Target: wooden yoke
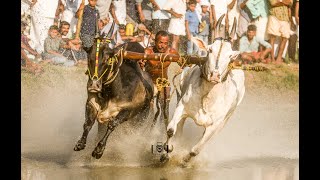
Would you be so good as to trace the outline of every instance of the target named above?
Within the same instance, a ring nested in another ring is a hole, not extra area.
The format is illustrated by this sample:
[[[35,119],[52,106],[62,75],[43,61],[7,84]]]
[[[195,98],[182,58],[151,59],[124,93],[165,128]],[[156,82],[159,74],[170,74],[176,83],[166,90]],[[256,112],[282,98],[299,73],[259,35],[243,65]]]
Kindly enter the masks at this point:
[[[75,39],[79,39],[81,27],[82,21],[83,17],[82,19],[83,15],[83,10],[84,9],[80,10],[77,24],[75,36]],[[85,2],[85,0],[82,0],[81,4],[84,4]]]
[[[124,51],[123,53],[123,57],[124,59],[137,60],[137,61],[142,59],[145,60],[160,61],[160,60],[164,62],[165,61],[177,62],[180,66],[186,64],[195,64],[200,65],[205,63],[207,58],[208,57],[190,56],[182,56],[174,54],[158,53],[147,54],[134,52],[130,51]],[[120,56],[120,55],[121,54],[117,55]]]

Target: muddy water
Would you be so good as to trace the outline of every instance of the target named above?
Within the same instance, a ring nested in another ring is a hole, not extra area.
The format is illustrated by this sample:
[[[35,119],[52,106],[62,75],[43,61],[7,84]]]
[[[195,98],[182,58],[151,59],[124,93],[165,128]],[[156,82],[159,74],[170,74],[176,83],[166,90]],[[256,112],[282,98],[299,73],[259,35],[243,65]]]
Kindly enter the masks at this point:
[[[250,180],[297,180],[299,175],[299,151],[298,147],[299,143],[298,95],[290,93],[280,94],[275,90],[263,92],[256,90],[248,90],[242,102],[223,130],[209,141],[201,152],[190,164],[187,168],[182,168],[178,165],[182,158],[201,137],[203,129],[193,124],[192,120],[187,120],[182,139],[173,143],[175,148],[172,154],[171,161],[165,165],[158,164],[159,156],[151,153],[151,145],[165,140],[164,132],[160,121],[152,131],[148,123],[140,129],[130,129],[130,123],[125,123],[119,126],[109,137],[104,155],[98,161],[90,156],[96,142],[97,125],[95,124],[89,135],[86,149],[79,152],[73,152],[73,146],[81,135],[84,118],[84,105],[86,100],[85,81],[74,80],[65,74],[65,85],[59,85],[60,81],[41,88],[37,91],[32,91],[22,84],[22,136],[21,163],[23,180],[75,180],[126,179],[130,180],[143,179],[164,179],[179,179]],[[175,96],[170,103],[175,104]],[[174,109],[172,104],[171,115]]]

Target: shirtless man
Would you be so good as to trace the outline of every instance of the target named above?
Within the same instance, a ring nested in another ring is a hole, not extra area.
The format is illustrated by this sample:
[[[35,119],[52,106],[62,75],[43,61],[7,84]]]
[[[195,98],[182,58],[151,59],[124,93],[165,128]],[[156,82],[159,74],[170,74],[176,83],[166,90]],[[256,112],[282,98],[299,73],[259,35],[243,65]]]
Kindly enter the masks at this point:
[[[166,78],[168,81],[168,68],[171,62],[166,60],[163,64],[163,70],[162,68],[162,64],[160,61],[156,60],[150,60],[148,61],[140,62],[141,67],[145,67],[145,71],[149,73],[150,74],[152,79],[155,86],[157,85],[157,78],[162,78]],[[160,31],[156,34],[155,39],[155,46],[151,46],[146,48],[145,51],[146,54],[159,53],[163,53],[162,57],[165,57],[166,54],[177,54],[178,56],[178,52],[174,49],[170,47],[169,46],[169,34],[164,31]],[[161,107],[163,113],[164,117],[165,126],[167,127],[168,123],[169,113],[169,104],[170,99],[168,99],[170,95],[170,87],[164,87],[164,88],[160,90],[159,99]],[[162,76],[162,70],[163,72],[163,77]]]

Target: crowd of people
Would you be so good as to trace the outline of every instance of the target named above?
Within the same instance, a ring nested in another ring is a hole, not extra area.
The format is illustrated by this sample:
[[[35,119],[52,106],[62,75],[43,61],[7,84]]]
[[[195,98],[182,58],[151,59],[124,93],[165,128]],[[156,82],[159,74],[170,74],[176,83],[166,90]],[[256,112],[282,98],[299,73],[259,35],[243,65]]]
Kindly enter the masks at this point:
[[[137,42],[146,49],[155,44],[155,36],[160,30],[169,33],[171,47],[180,53],[191,55],[197,53],[197,47],[190,41],[192,37],[198,37],[209,45],[213,39],[212,35],[214,31],[220,31],[215,26],[219,18],[224,15],[220,28],[230,32],[235,20],[237,24],[236,34],[233,38],[233,49],[241,51],[241,57],[244,63],[253,63],[257,62],[282,64],[287,53],[290,61],[297,62],[296,52],[298,48],[299,30],[299,0],[83,0],[62,0],[21,0],[21,62],[22,68],[37,74],[43,71],[40,63],[47,63],[60,64],[68,67],[87,63],[87,54],[91,49],[95,37],[107,34],[112,40],[113,45],[117,46],[126,42]],[[83,11],[80,32],[77,37],[77,21]],[[108,34],[113,22],[115,30],[113,34]]]

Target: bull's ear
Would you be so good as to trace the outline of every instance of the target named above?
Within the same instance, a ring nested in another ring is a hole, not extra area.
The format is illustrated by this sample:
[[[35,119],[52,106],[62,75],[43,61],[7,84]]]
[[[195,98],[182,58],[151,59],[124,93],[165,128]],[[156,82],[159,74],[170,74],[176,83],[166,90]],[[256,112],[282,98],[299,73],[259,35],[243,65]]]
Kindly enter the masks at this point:
[[[196,37],[191,37],[191,40],[194,44],[195,42],[195,44],[199,49],[203,51],[207,51],[208,49],[208,47],[206,43],[200,39]]]

